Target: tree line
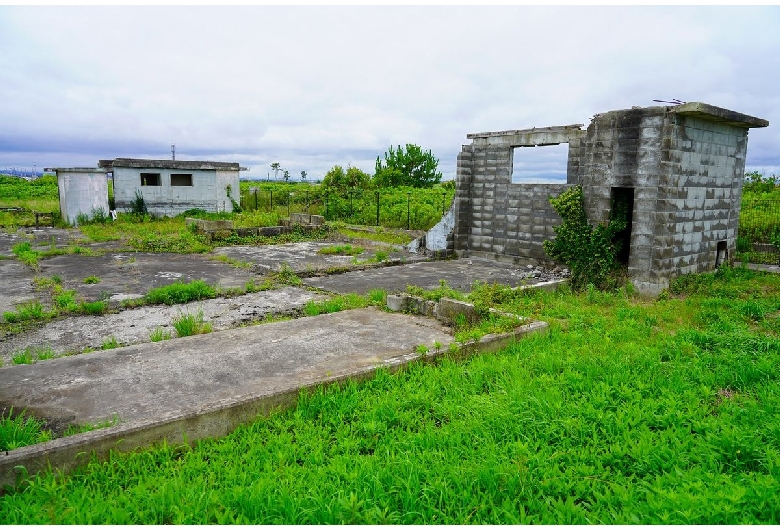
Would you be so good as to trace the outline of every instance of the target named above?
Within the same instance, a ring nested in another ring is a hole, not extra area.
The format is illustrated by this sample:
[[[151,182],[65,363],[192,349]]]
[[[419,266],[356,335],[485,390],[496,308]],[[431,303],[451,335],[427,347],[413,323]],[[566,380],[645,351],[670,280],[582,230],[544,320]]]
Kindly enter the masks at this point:
[[[441,182],[442,175],[438,168],[439,161],[430,150],[425,151],[419,146],[411,143],[404,146],[390,147],[384,154],[384,158],[377,157],[374,176],[348,164],[346,169],[339,165],[334,165],[325,175],[322,183],[324,187],[340,191],[359,188],[361,189],[399,187],[429,188]],[[270,165],[276,180],[281,170],[284,182],[289,182],[290,177],[289,171],[281,167],[280,163],[275,162]],[[301,181],[306,181],[307,175],[306,171],[301,171]]]

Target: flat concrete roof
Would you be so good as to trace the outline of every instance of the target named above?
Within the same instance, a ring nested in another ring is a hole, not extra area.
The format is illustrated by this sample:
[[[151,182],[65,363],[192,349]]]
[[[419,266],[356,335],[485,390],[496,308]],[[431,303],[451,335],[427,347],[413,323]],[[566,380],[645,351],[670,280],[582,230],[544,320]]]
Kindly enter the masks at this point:
[[[247,168],[241,168],[239,163],[234,163],[210,161],[165,160],[138,159],[124,158],[117,158],[112,160],[99,160],[98,166],[109,170],[118,167],[128,168],[157,169],[179,169],[202,170],[229,170],[238,171]]]
[[[62,168],[44,168],[44,171],[48,172],[50,171],[54,171],[58,173],[63,173],[67,172],[74,173],[106,173],[105,169],[98,167],[64,167]]]
[[[674,113],[693,116],[710,121],[723,123],[737,127],[748,128],[752,128],[767,127],[770,123],[766,120],[719,107],[700,102],[690,102],[670,108],[670,112]]]

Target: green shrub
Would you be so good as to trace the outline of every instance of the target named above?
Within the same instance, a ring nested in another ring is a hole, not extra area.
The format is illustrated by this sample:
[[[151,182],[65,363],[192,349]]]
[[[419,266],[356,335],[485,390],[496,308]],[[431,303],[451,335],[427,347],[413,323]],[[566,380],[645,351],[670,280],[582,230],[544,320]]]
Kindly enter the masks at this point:
[[[86,284],[96,284],[100,282],[101,281],[99,277],[95,276],[89,276],[85,278],[84,277],[83,283]]]
[[[553,228],[557,238],[543,242],[543,249],[552,259],[566,264],[571,270],[570,285],[575,291],[582,290],[590,283],[600,290],[615,286],[614,276],[620,265],[617,258],[622,243],[616,238],[617,234],[626,228],[628,211],[626,202],[613,202],[611,220],[605,225],[592,226],[588,224],[583,202],[583,194],[581,186],[575,186],[563,192],[559,197],[549,199],[550,203],[563,220],[562,224]]]

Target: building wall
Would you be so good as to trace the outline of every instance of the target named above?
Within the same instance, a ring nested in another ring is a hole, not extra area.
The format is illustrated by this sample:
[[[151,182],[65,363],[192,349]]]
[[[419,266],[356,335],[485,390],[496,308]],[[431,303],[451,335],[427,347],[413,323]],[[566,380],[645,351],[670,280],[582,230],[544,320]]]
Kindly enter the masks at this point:
[[[570,135],[549,137],[551,133],[537,133],[527,134],[518,130],[519,134],[475,139],[473,145],[465,145],[458,157],[456,182],[454,244],[456,252],[463,256],[480,256],[514,261],[520,263],[552,262],[542,248],[543,241],[554,238],[553,228],[562,221],[549,203],[549,198],[558,195],[571,186],[570,184],[511,184],[513,149],[517,146],[556,143],[568,140]],[[569,166],[578,167],[578,150],[570,150]],[[548,135],[544,139],[539,134]]]
[[[156,215],[174,216],[190,209],[201,209],[212,212],[232,211],[232,204],[225,188],[230,185],[234,199],[239,203],[239,172],[226,170],[168,169],[113,167],[115,204],[117,209],[129,211],[137,190],[141,192],[149,212]],[[192,174],[192,186],[171,186],[171,174]],[[141,173],[160,173],[160,186],[141,185]]]
[[[92,217],[95,210],[102,210],[103,214],[108,215],[108,185],[105,171],[97,169],[88,169],[70,168],[70,169],[56,169],[58,184],[60,210],[62,217],[70,224],[77,225],[77,217],[82,214]]]
[[[678,275],[715,269],[719,243],[734,257],[747,141],[747,128],[672,112],[663,106],[611,112],[596,116],[581,141],[581,160],[576,180],[582,184],[589,221],[594,224],[608,221],[613,187],[632,188],[635,196],[628,268],[632,282],[643,292],[655,293],[667,287],[671,279]]]
[[[562,222],[547,201],[573,185],[581,185],[589,222],[594,225],[608,221],[615,187],[633,194],[633,204],[628,269],[631,280],[640,291],[651,295],[662,291],[676,275],[713,270],[717,263],[734,257],[749,127],[767,127],[764,120],[697,102],[673,107],[632,108],[596,115],[586,131],[571,126],[467,135],[473,142],[464,146],[458,157],[454,239],[455,250],[461,255],[481,255],[507,258],[517,262],[532,261],[550,262],[542,247],[543,241],[554,238],[553,227]],[[513,147],[545,145],[568,142],[569,148],[567,185],[511,184]]]

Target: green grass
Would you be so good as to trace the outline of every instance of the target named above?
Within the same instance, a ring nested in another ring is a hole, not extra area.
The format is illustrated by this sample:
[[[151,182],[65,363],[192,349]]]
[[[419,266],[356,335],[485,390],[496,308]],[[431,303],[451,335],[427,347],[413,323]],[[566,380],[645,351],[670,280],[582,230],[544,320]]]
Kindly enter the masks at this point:
[[[217,295],[216,289],[202,280],[195,280],[186,284],[179,281],[169,285],[150,290],[144,297],[145,301],[150,304],[160,304],[171,305],[187,303],[187,302],[213,298]]]
[[[113,349],[120,347],[120,345],[116,338],[112,336],[103,341],[101,347],[102,350],[106,350]]]
[[[446,358],[430,364],[414,363],[395,375],[382,370],[370,381],[346,383],[302,395],[296,408],[261,418],[223,438],[114,456],[107,464],[92,463],[67,477],[45,472],[0,498],[0,519],[8,524],[386,524],[778,524],[780,517],[780,277],[740,268],[676,281],[660,301],[637,300],[628,288],[613,293],[512,291],[494,288],[491,295],[501,310],[549,321],[550,332],[527,337],[501,352],[460,362]]]
[[[79,306],[80,312],[86,315],[101,315],[108,311],[108,303],[103,301],[94,301],[90,302],[84,301]]]
[[[199,309],[197,313],[193,314],[189,313],[181,313],[172,323],[178,337],[183,337],[202,334],[206,334],[212,332],[212,325],[203,319],[203,310]]]
[[[7,451],[26,446],[47,441],[51,439],[51,432],[45,429],[45,423],[31,416],[25,414],[24,411],[20,414],[15,415],[12,407],[6,412],[5,408],[0,415],[0,451]]]
[[[172,338],[171,333],[167,331],[160,327],[159,327],[150,332],[149,338],[151,342],[158,342]]]
[[[404,233],[399,233],[391,231],[386,231],[379,228],[375,230],[356,230],[346,227],[338,227],[337,232],[342,235],[349,238],[370,240],[390,244],[406,245],[412,241],[412,237]]]
[[[84,277],[83,283],[86,284],[96,284],[100,282],[102,280],[98,277],[93,275],[94,276],[89,276],[85,278]]]
[[[347,244],[345,245],[337,245],[324,247],[318,250],[318,254],[327,255],[335,255],[356,256],[364,252],[364,248],[358,246],[354,247],[351,245]]]
[[[304,308],[304,313],[308,316],[314,316],[342,311],[352,309],[367,307],[370,303],[368,299],[356,294],[348,294],[335,296],[325,301],[320,302],[312,301],[307,302]]]

